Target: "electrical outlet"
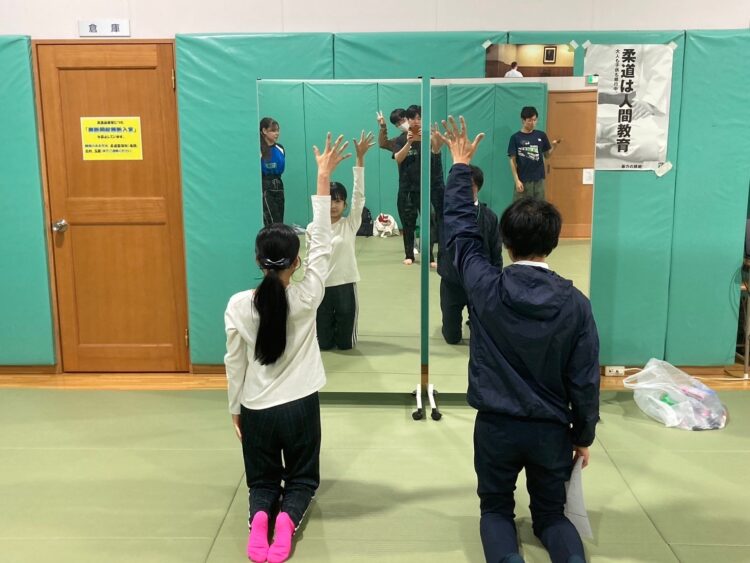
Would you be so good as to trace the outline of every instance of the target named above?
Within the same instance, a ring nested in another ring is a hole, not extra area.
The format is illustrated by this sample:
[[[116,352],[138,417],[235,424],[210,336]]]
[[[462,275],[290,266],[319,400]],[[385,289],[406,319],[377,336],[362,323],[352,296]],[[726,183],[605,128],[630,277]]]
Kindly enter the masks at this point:
[[[604,376],[625,376],[625,366],[605,366],[604,371]]]

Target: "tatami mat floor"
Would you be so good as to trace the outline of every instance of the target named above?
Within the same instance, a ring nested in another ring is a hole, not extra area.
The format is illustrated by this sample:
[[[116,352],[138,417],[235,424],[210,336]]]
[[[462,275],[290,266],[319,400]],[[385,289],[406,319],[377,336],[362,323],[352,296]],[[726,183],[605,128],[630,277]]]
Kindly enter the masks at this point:
[[[0,562],[239,562],[245,560],[247,498],[239,444],[230,426],[225,394],[220,391],[72,391],[5,389],[0,396],[0,487],[3,509],[0,513]],[[442,421],[412,421],[409,396],[379,395],[370,402],[366,396],[329,394],[323,398],[322,485],[297,542],[293,560],[331,562],[368,561],[482,561],[471,441],[474,412],[458,397],[444,397]],[[707,432],[688,432],[663,428],[640,413],[628,392],[607,392],[602,395],[602,417],[590,467],[584,471],[585,494],[595,538],[585,544],[591,561],[714,561],[729,562],[750,561],[750,490],[745,483],[750,463],[750,394],[739,392],[721,394],[732,416],[726,430]],[[517,493],[517,510],[523,553],[529,563],[549,560],[531,531],[527,495],[521,477]]]
[[[7,388],[0,393],[0,562],[22,563],[43,561],[169,563],[245,561],[247,493],[239,444],[231,428],[224,390],[161,391],[151,390],[122,391]],[[360,342],[354,351],[325,353],[328,382],[323,398],[322,487],[296,542],[293,561],[483,562],[478,530],[479,515],[472,459],[472,427],[475,413],[458,393],[465,393],[467,345],[447,346],[439,334],[438,274],[430,272],[430,378],[439,387],[443,420],[412,421],[410,391],[419,380],[419,269],[401,265],[401,240],[358,239],[360,318]],[[745,485],[750,457],[750,393],[721,392],[731,417],[726,430],[699,433],[665,429],[639,412],[629,392],[602,393],[602,420],[583,483],[595,538],[585,544],[592,562],[750,561],[750,488]],[[555,269],[588,291],[588,242],[577,242],[558,248]],[[517,493],[517,511],[523,555],[531,563],[550,561],[531,531],[526,490],[520,478]],[[39,376],[63,388],[67,376]],[[23,388],[22,374],[3,385]]]

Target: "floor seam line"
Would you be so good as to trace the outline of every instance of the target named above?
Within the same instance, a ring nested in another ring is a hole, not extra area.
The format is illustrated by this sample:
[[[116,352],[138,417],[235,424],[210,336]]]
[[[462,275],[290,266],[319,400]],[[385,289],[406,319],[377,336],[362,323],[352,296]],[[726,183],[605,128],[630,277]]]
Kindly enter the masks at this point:
[[[234,500],[243,482],[245,476],[245,472],[243,471],[231,497],[228,505],[224,515],[219,525],[207,552],[206,559],[205,557],[204,563],[208,563],[208,561],[221,531],[229,513]]]
[[[650,522],[663,542],[672,554],[676,561],[680,561],[671,544],[667,541],[662,532],[656,524],[650,514],[645,508],[638,497],[633,490],[629,482],[625,477],[619,466],[615,460],[610,454],[605,444],[599,438],[598,440],[605,453],[636,502]]]

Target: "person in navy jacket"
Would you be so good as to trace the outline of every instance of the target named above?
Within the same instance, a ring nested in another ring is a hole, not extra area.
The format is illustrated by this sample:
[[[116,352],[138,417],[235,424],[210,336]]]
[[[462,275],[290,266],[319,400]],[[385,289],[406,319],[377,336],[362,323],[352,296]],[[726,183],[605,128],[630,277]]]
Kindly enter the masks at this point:
[[[565,484],[578,457],[586,467],[599,415],[599,340],[589,300],[568,281],[550,270],[544,260],[557,245],[561,226],[560,213],[546,201],[529,198],[517,200],[503,213],[499,227],[513,264],[502,270],[491,264],[483,248],[472,194],[470,161],[483,135],[469,141],[463,117],[458,126],[450,116],[443,139],[451,151],[454,163],[447,181],[444,204],[444,225],[448,246],[455,250],[454,264],[468,296],[472,328],[470,344],[468,403],[478,410],[474,432],[475,464],[481,508],[480,533],[487,562],[520,562],[514,518],[514,491],[518,473],[525,468],[534,533],[548,549],[552,562],[584,562],[584,548],[577,530],[563,514],[566,497]]]

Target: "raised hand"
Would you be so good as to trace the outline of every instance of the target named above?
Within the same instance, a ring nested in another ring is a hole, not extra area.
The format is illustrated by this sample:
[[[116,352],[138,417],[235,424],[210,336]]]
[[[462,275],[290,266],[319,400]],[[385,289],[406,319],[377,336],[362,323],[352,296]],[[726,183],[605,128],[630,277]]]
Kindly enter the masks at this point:
[[[453,116],[449,116],[447,123],[444,119],[442,123],[445,130],[444,134],[439,132],[437,133],[441,139],[450,149],[454,164],[469,164],[479,144],[483,139],[486,134],[480,133],[475,137],[473,141],[469,141],[467,134],[467,128],[463,116],[459,116],[460,125],[457,125]]]
[[[386,123],[382,111],[380,111],[380,110],[376,112],[376,118],[379,126],[382,127],[386,127]]]
[[[438,154],[442,147],[443,143],[442,139],[440,135],[439,128],[436,122],[430,129],[430,135],[431,149],[433,153]]]
[[[343,142],[344,136],[340,134],[332,144],[331,139],[331,132],[327,134],[324,151],[321,153],[317,146],[314,146],[313,149],[317,163],[319,176],[322,174],[329,176],[335,169],[341,161],[351,157],[351,153],[344,154],[344,150],[348,147],[348,142]]]
[[[374,146],[374,137],[372,132],[368,132],[365,136],[364,130],[362,130],[359,140],[353,139],[356,150],[356,166],[360,167],[364,165],[364,157],[367,151]]]

